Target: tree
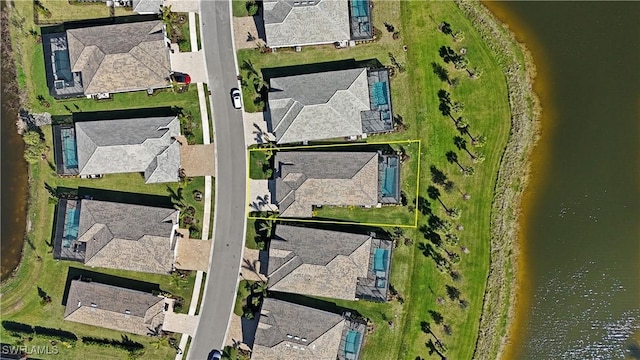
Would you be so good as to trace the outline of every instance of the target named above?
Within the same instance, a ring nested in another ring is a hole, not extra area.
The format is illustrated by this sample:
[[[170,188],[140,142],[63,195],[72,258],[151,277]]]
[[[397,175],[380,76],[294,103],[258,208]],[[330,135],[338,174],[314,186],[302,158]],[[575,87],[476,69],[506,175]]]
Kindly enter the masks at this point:
[[[258,75],[255,75],[253,79],[254,89],[255,87],[256,92],[260,93],[262,92],[264,88],[268,88],[268,84],[267,83],[262,76]]]
[[[485,161],[485,155],[481,152],[477,152],[473,158],[473,161],[476,163],[481,163]]]
[[[457,300],[459,299],[461,294],[459,290],[455,287],[448,285],[446,285],[446,290],[447,294],[451,301],[452,300]]]
[[[476,147],[482,147],[485,145],[486,141],[486,136],[482,135],[478,135],[475,139],[472,140],[472,145]]]
[[[454,219],[458,219],[461,215],[461,211],[459,208],[451,207],[447,213],[450,217]]]
[[[454,67],[459,70],[467,70],[469,63],[468,59],[464,56],[456,55],[452,60],[454,64]]]
[[[186,206],[185,199],[183,193],[183,189],[182,187],[178,187],[177,191],[172,188],[173,187],[167,186],[167,192],[169,192],[170,198],[170,199],[174,207],[178,210],[183,210]]]
[[[246,4],[247,11],[249,16],[255,16],[258,12],[258,4],[254,1],[248,1]]]
[[[461,113],[464,109],[464,105],[462,102],[458,102],[456,101],[451,105],[451,109],[455,112],[457,113]]]
[[[452,164],[454,163],[457,164],[460,168],[463,173],[465,168],[459,163],[457,155],[454,151],[448,151],[446,154],[447,161]]]
[[[443,46],[439,48],[439,55],[443,60],[446,64],[447,63],[455,62],[456,58],[460,57],[451,47],[445,46]]]
[[[457,243],[459,240],[459,238],[457,234],[451,233],[447,233],[445,236],[445,240],[449,243],[453,245],[457,244]]]
[[[439,325],[440,324],[442,323],[444,319],[441,313],[438,312],[433,310],[430,310],[428,311],[435,324]]]
[[[440,102],[442,103],[443,102],[447,104],[451,105],[452,101],[451,103],[450,93],[443,89],[440,89],[437,94],[438,97]]]
[[[452,33],[451,25],[450,24],[446,22],[442,22],[439,26],[439,30],[443,33],[447,35],[451,35]]]
[[[161,6],[161,21],[165,24],[167,28],[167,32],[168,32],[172,29],[174,25],[172,24],[174,23],[176,19],[176,15],[172,10],[172,6],[170,5],[168,6]]]
[[[474,168],[470,166],[463,168],[463,175],[468,176],[472,176],[475,172]]]
[[[471,78],[476,79],[480,78],[482,75],[483,74],[482,69],[478,67],[474,67],[472,71],[470,72],[472,73]]]
[[[449,76],[448,70],[439,64],[435,62],[431,63],[433,70],[434,74],[437,76],[440,81],[447,82],[450,86],[451,84],[451,80]]]
[[[456,186],[454,182],[450,180],[449,180],[444,183],[443,187],[446,193],[452,193],[454,189],[455,191]]]
[[[463,41],[465,37],[463,32],[461,31],[457,31],[451,35],[453,36],[452,37],[455,42]]]
[[[23,141],[25,142],[26,146],[24,154],[24,157],[27,162],[31,164],[34,164],[41,160],[44,152],[46,148],[41,138],[39,133],[35,131],[28,131],[23,134]]]
[[[436,184],[441,185],[445,185],[447,181],[447,176],[440,170],[434,165],[431,165],[430,168],[432,181]]]
[[[469,124],[466,118],[462,116],[460,116],[455,120],[455,124],[457,129],[462,132],[466,132],[469,126]]]
[[[438,200],[441,204],[447,213],[449,210],[443,202],[440,197],[440,192],[437,188],[433,186],[429,186],[427,189],[427,193],[430,198],[434,200]]]
[[[246,70],[249,74],[249,76],[259,76],[259,73],[252,62],[250,61],[252,60],[245,59],[242,64],[241,67],[241,69]]]
[[[455,136],[453,140],[454,140],[454,143],[459,150],[464,150],[470,157],[473,161],[475,161],[477,156],[473,154],[468,150],[466,140],[463,138],[459,136]]]

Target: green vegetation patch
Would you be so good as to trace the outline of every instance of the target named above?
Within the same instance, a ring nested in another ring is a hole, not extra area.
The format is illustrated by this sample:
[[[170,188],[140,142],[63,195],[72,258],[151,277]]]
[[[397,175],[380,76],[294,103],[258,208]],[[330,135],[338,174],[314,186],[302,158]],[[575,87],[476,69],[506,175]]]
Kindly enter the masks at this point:
[[[305,47],[299,52],[283,48],[274,53],[258,49],[238,50],[238,60],[244,81],[243,92],[246,111],[261,111],[263,103],[257,84],[268,82],[271,75],[288,72],[287,67],[306,65],[315,71],[329,70],[332,62],[351,62],[358,66],[374,61],[392,69],[391,90],[398,131],[388,134],[369,136],[367,142],[420,139],[420,173],[413,178],[403,172],[403,188],[420,185],[415,209],[417,229],[404,229],[395,249],[392,261],[391,284],[397,294],[393,301],[386,303],[328,301],[355,310],[372,321],[361,359],[439,359],[441,355],[453,359],[471,358],[475,348],[489,264],[490,219],[496,175],[510,129],[510,112],[504,74],[492,52],[453,2],[375,2],[373,18],[377,41],[345,49],[323,46]],[[322,209],[326,216],[338,216],[330,212],[350,209]],[[449,30],[438,27],[444,22],[449,23]]]

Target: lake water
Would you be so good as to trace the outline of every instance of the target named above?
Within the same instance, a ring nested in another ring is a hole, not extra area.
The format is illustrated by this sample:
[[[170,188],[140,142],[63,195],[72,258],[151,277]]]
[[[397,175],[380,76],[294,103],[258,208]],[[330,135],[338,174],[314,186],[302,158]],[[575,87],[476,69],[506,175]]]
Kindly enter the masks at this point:
[[[24,143],[16,131],[15,122],[17,118],[17,107],[18,95],[14,86],[16,79],[15,70],[6,57],[2,56],[1,90],[2,94],[1,119],[1,177],[1,241],[0,245],[1,253],[1,280],[5,279],[19,263],[25,233],[26,221],[27,175],[27,167],[23,157]],[[5,6],[4,0],[1,7]]]
[[[515,326],[511,333],[506,359],[623,359],[635,333],[637,339],[640,326],[640,85],[640,2],[530,2],[512,1],[486,4],[530,47],[540,71],[540,80],[536,87],[544,108],[543,137],[535,151],[533,179],[525,199],[522,233],[524,239],[520,272],[521,288]]]

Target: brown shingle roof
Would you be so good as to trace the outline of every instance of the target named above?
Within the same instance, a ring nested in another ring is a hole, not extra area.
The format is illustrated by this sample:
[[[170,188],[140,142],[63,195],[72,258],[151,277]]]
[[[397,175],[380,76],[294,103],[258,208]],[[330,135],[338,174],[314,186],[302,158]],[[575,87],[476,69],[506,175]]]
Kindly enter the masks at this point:
[[[67,30],[67,34],[69,53],[72,71],[81,72],[85,95],[91,94],[142,90],[168,86],[170,69],[169,50],[165,44],[163,26],[160,20],[90,27]]]

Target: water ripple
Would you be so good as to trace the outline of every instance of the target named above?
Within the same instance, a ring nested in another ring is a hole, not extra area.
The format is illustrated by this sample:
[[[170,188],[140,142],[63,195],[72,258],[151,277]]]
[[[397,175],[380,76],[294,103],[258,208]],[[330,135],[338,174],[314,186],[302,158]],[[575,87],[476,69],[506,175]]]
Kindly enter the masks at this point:
[[[625,343],[634,332],[640,329],[640,309],[627,307],[624,300],[630,296],[621,282],[610,276],[611,272],[590,272],[586,266],[571,274],[554,273],[547,282],[538,289],[534,298],[532,312],[528,329],[531,336],[525,347],[526,358],[535,359],[622,359],[625,355]]]

